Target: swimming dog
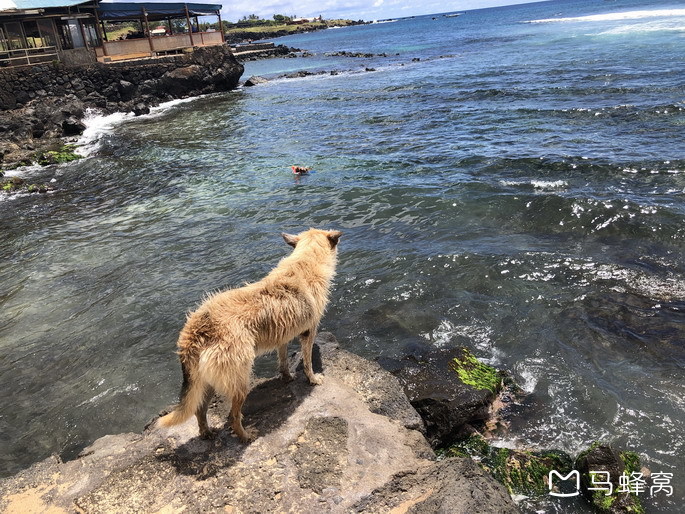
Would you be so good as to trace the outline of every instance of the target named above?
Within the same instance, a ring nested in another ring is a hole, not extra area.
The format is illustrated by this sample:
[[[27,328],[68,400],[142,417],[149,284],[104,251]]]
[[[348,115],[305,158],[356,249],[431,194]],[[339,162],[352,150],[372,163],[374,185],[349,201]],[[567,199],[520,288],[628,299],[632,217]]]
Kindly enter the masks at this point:
[[[327,305],[331,283],[335,273],[338,241],[343,233],[333,230],[310,229],[297,235],[282,234],[283,238],[294,250],[286,257],[261,281],[210,295],[199,308],[189,315],[178,339],[178,351],[183,374],[183,381],[179,403],[172,412],[160,418],[159,424],[166,427],[182,423],[195,413],[201,437],[210,437],[212,433],[207,422],[207,410],[215,391],[224,395],[231,401],[232,430],[243,443],[248,443],[257,436],[257,430],[243,428],[241,408],[248,393],[253,363],[256,356],[274,350],[278,351],[279,371],[284,380],[291,380],[287,359],[287,343],[299,335],[305,374],[311,385],[322,384],[322,377],[312,371],[312,348],[318,327]]]

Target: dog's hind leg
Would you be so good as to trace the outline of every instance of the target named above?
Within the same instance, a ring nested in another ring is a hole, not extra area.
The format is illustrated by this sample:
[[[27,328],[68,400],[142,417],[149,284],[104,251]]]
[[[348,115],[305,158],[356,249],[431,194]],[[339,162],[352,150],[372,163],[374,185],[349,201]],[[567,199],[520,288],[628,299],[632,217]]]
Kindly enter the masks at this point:
[[[319,374],[314,374],[312,367],[312,353],[313,345],[316,335],[316,328],[313,328],[302,333],[299,337],[301,346],[303,363],[305,374],[309,380],[310,384],[315,385],[321,384],[323,381],[323,377]]]
[[[282,378],[285,382],[289,382],[293,380],[293,377],[289,369],[287,354],[287,342],[278,348],[279,371]]]
[[[231,427],[242,443],[247,443],[255,439],[258,434],[257,430],[253,428],[245,429],[242,423],[242,407],[248,393],[249,387],[249,370],[236,379],[233,392],[231,397],[232,403],[231,411],[232,421]]]
[[[214,433],[209,427],[207,419],[207,412],[211,401],[215,392],[211,386],[206,386],[202,402],[198,407],[195,413],[198,423],[201,438],[209,438],[213,437]]]

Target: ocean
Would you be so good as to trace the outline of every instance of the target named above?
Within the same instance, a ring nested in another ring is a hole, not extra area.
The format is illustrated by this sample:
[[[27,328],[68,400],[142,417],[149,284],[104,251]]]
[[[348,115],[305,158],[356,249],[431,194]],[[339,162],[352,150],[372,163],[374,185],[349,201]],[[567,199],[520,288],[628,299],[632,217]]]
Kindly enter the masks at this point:
[[[146,116],[92,114],[81,144],[85,159],[64,165],[18,171],[32,182],[54,181],[55,193],[1,197],[0,338],[0,473],[11,474],[54,453],[70,459],[100,435],[140,430],[159,410],[175,402],[182,379],[174,345],[187,313],[209,292],[261,278],[289,251],[279,235],[313,226],[342,229],[337,280],[321,329],[334,332],[344,348],[366,357],[398,356],[414,343],[468,347],[484,361],[510,371],[526,393],[496,444],[525,448],[556,448],[575,454],[597,439],[637,452],[651,472],[673,473],[673,495],[642,493],[648,512],[681,512],[685,499],[684,376],[685,352],[685,6],[674,1],[550,1],[464,12],[456,18],[438,14],[290,36],[275,42],[307,50],[312,56],[246,62],[244,79],[257,74],[270,80],[256,87],[165,105]],[[588,512],[580,499],[551,498],[538,504],[522,503],[525,511]],[[257,374],[276,374],[275,356],[258,361]],[[312,166],[310,176],[293,176],[290,165]],[[313,73],[309,77],[283,78],[299,69]],[[372,56],[335,55],[341,51]]]

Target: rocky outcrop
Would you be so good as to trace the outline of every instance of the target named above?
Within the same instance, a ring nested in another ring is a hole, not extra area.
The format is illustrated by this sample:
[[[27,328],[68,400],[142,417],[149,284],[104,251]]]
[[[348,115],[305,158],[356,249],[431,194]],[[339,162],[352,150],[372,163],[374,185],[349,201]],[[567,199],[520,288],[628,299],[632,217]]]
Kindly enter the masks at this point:
[[[247,79],[243,85],[246,87],[250,87],[268,82],[268,80],[262,77],[258,76],[253,76],[248,79]]]
[[[467,458],[451,458],[438,462],[422,433],[423,423],[406,398],[397,380],[376,364],[338,349],[334,337],[325,333],[317,339],[319,351],[315,352],[314,367],[324,372],[324,384],[312,388],[298,370],[294,381],[286,384],[277,378],[262,381],[252,389],[244,407],[245,423],[257,427],[261,435],[249,446],[241,445],[225,426],[212,441],[199,438],[195,419],[173,429],[148,428],[145,433],[102,437],[83,452],[77,460],[63,463],[51,458],[0,482],[0,509],[10,512],[28,511],[77,512],[384,512],[447,512],[512,513],[518,511],[503,487]],[[219,398],[210,407],[210,423],[217,428],[226,423],[228,408]]]
[[[465,437],[475,431],[474,426],[481,425],[493,417],[493,404],[501,388],[504,375],[493,368],[483,364],[464,348],[445,348],[439,349],[427,344],[416,344],[403,359],[381,359],[381,365],[398,377],[412,405],[425,421],[428,439],[434,448],[447,446],[457,439]]]
[[[168,100],[230,90],[236,87],[244,68],[237,62],[227,45],[199,48],[193,52],[175,56],[107,64],[95,64],[69,67],[59,63],[44,64],[27,68],[10,68],[0,70],[0,163],[5,167],[9,164],[20,162],[40,146],[55,145],[55,139],[79,135],[84,129],[82,118],[86,108],[96,108],[105,113],[120,111],[141,114],[149,112],[149,107]]]

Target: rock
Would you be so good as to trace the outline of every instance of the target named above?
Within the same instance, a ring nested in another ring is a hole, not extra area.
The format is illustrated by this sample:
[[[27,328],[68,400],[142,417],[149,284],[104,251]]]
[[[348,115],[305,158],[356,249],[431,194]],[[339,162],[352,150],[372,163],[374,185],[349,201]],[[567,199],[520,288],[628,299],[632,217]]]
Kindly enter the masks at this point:
[[[144,103],[142,102],[138,102],[133,108],[133,112],[135,116],[145,115],[150,113],[150,107]]]
[[[268,80],[262,77],[258,76],[253,76],[251,77],[245,81],[244,86],[247,87],[251,87],[260,84],[268,82]]]
[[[587,450],[581,453],[576,459],[575,468],[580,472],[581,482],[581,489],[584,495],[592,504],[595,509],[600,512],[619,513],[640,513],[645,511],[638,496],[625,492],[618,492],[620,484],[619,477],[624,474],[629,475],[640,472],[640,460],[638,455],[633,452],[621,452],[608,445],[596,442]],[[611,483],[611,494],[604,490],[588,490],[589,486],[597,488],[599,482],[607,482],[607,477]],[[595,484],[592,483],[591,471],[601,473],[595,475]]]
[[[512,514],[520,512],[502,485],[496,482],[472,460],[461,458],[449,458],[429,465],[396,475],[390,483],[375,491],[368,497],[353,506],[353,511],[367,513],[408,512],[419,514],[447,513],[472,514]]]
[[[86,127],[84,123],[74,116],[71,116],[62,122],[62,131],[64,136],[68,137],[82,134]]]
[[[398,377],[410,402],[423,419],[426,426],[428,440],[434,448],[445,446],[471,432],[471,424],[484,422],[490,418],[492,410],[491,406],[499,390],[502,378],[498,371],[477,361],[466,349],[438,349],[425,345],[417,345],[413,354],[400,361],[389,359],[382,360],[381,365]]]
[[[136,90],[136,86],[132,83],[128,81],[124,80],[120,80],[118,84],[117,89],[119,93],[122,100],[125,101],[131,99]]]
[[[511,495],[521,495],[539,498],[546,496],[549,492],[548,479],[549,473],[553,470],[565,476],[573,470],[573,462],[570,456],[562,451],[554,450],[530,451],[498,447],[490,445],[481,435],[474,434],[449,447],[443,454],[447,456],[468,456],[476,460],[486,470],[492,474],[499,482],[503,484]]]
[[[421,420],[409,404],[397,380],[374,363],[340,350],[331,334],[318,335],[313,367],[324,374],[324,384],[311,387],[300,370],[292,382],[285,383],[278,378],[260,380],[250,393],[244,406],[245,423],[259,429],[260,436],[248,446],[240,444],[230,431],[227,421],[229,406],[219,397],[212,403],[209,413],[211,426],[220,427],[214,440],[199,439],[196,419],[170,429],[148,428],[143,435],[126,434],[101,438],[83,451],[77,460],[62,463],[53,457],[11,477],[0,480],[0,510],[25,511],[30,507],[36,511],[121,512],[382,512],[398,507],[412,507],[412,512],[517,512],[505,489],[466,458],[438,461],[420,431]]]

